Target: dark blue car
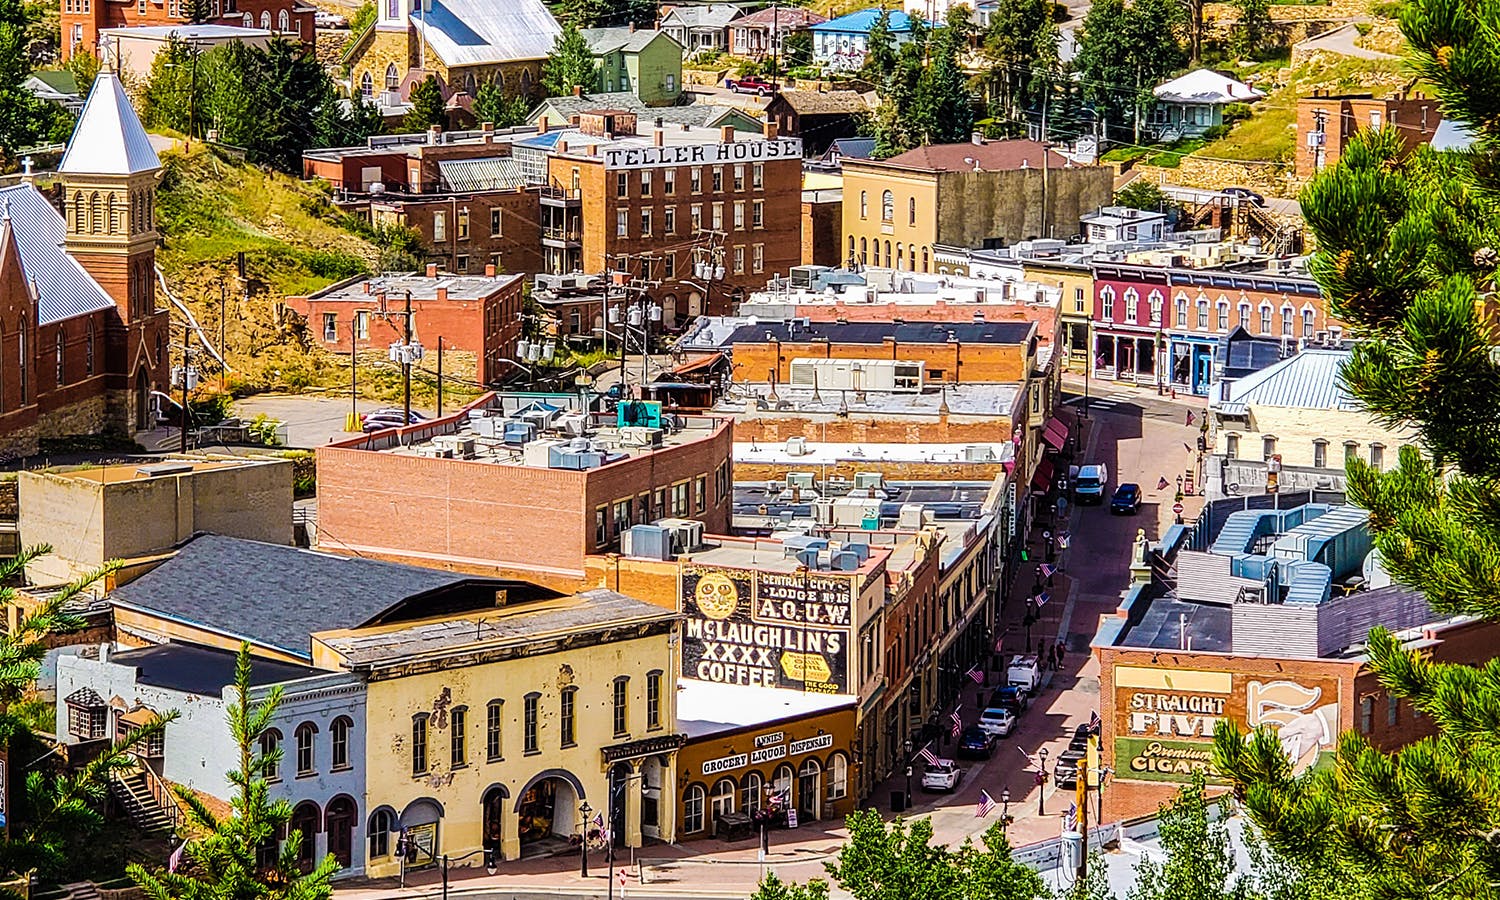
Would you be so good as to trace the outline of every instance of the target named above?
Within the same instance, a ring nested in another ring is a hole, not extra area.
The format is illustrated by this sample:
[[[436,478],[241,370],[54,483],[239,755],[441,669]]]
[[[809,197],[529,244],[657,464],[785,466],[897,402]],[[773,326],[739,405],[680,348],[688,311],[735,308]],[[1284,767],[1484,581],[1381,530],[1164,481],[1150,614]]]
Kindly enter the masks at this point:
[[[1141,498],[1140,485],[1133,483],[1124,483],[1117,488],[1111,500],[1110,507],[1111,513],[1120,514],[1135,514],[1138,510]]]
[[[958,755],[967,758],[989,758],[993,753],[999,739],[997,735],[987,732],[975,724],[964,729],[960,736],[958,744]]]

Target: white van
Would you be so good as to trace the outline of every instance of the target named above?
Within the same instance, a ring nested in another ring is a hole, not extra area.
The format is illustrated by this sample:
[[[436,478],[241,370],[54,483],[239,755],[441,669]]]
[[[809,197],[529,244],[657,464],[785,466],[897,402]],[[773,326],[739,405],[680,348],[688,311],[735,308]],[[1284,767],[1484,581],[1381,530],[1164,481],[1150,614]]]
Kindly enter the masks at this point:
[[[1079,504],[1091,503],[1096,504],[1101,503],[1105,495],[1105,490],[1108,480],[1107,466],[1103,464],[1083,465],[1079,471],[1075,482],[1074,491],[1076,499]]]
[[[1006,679],[1008,684],[1019,688],[1028,695],[1034,696],[1041,679],[1041,672],[1038,658],[1034,656],[1020,656],[1013,659],[1008,667]]]

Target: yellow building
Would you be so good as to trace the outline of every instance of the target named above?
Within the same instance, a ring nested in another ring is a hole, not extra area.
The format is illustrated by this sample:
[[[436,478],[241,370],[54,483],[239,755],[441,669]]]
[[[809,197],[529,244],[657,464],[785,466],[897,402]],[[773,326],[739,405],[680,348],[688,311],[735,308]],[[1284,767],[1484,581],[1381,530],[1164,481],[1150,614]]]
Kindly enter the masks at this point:
[[[619,846],[638,847],[645,838],[671,842],[676,838],[676,755],[685,738],[677,732],[673,673],[678,670],[679,614],[600,588],[571,596],[507,606],[505,592],[497,591],[495,609],[314,634],[315,665],[349,669],[368,682],[366,803],[374,831],[382,825],[417,846],[415,866],[475,853],[465,864],[478,865],[480,849],[493,849],[505,860],[575,845],[583,823],[607,823]],[[376,878],[399,872],[395,838],[372,844],[387,851],[368,860],[366,874]]]
[[[1061,357],[1064,369],[1077,370],[1087,368],[1090,343],[1089,337],[1094,294],[1093,270],[1088,264],[1067,262],[1053,259],[1028,259],[1020,260],[1026,281],[1056,287],[1059,291],[1060,343],[1063,353]]]

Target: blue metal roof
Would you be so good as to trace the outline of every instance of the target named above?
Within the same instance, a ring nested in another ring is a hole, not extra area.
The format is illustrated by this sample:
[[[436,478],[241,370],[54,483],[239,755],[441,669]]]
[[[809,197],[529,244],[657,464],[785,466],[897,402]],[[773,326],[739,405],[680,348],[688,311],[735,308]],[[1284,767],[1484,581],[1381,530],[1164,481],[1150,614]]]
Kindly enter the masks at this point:
[[[812,26],[810,30],[814,32],[825,32],[867,34],[882,12],[878,7],[861,10]],[[906,13],[899,10],[889,10],[888,28],[892,33],[907,32],[911,30],[911,22]]]
[[[38,324],[43,325],[115,307],[115,301],[82,266],[78,261],[63,249],[65,223],[61,215],[35,187],[25,183],[0,189],[0,206],[9,220],[26,278],[35,284],[38,295]]]

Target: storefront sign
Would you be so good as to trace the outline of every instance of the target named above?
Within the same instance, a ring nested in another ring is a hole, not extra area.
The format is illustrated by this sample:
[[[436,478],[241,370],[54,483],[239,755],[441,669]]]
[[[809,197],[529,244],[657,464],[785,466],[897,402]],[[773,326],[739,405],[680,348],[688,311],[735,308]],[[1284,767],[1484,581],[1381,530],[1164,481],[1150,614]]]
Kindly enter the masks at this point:
[[[785,740],[785,733],[779,731],[761,735],[754,737],[754,746],[758,748],[781,743]]]
[[[1219,778],[1212,761],[1212,744],[1197,742],[1152,740],[1121,737],[1115,741],[1115,767],[1120,777],[1143,780],[1190,780],[1194,773],[1201,773],[1211,781]]]
[[[781,138],[768,140],[747,138],[726,143],[677,146],[646,146],[604,150],[606,169],[630,169],[690,165],[712,165],[736,162],[754,162],[781,159],[802,159],[802,141],[798,138]]]
[[[788,754],[788,747],[784,744],[756,749],[751,752],[750,757],[751,764],[755,765],[785,758]]]
[[[701,768],[702,774],[706,776],[734,770],[745,767],[749,761],[749,756],[745,754],[738,754],[711,760],[704,761]]]
[[[832,747],[833,743],[833,734],[823,734],[792,742],[790,746],[790,753],[794,756]]]
[[[780,687],[823,693],[846,693],[849,683],[847,647],[850,635],[852,579],[810,576],[805,587],[800,579],[742,570],[684,566],[680,578],[680,600],[685,617],[682,676],[715,683]]]

